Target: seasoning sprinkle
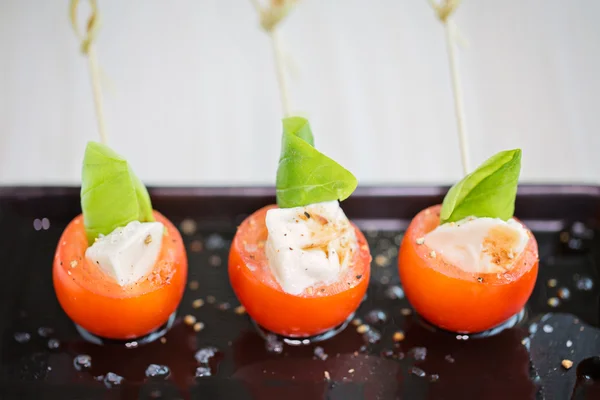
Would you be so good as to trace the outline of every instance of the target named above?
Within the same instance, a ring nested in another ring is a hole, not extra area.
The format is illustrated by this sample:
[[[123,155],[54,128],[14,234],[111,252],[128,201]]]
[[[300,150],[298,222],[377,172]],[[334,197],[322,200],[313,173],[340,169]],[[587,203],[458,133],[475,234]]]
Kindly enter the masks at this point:
[[[562,367],[567,370],[571,368],[573,365],[573,361],[567,359],[563,359],[561,363]]]
[[[375,257],[375,262],[377,266],[382,267],[386,267],[389,263],[389,258],[381,254]]]
[[[152,241],[152,237],[151,235],[147,235],[144,241],[145,244],[147,245],[151,243]]]
[[[192,307],[196,309],[202,307],[204,304],[204,300],[202,299],[197,299],[192,302]]]
[[[401,310],[401,314],[404,316],[408,316],[412,314],[412,310],[408,308],[402,308]]]
[[[306,218],[310,219],[311,217],[311,215],[307,212],[305,210],[304,214],[306,217]]]
[[[554,297],[552,297],[547,300],[547,303],[549,306],[554,308],[559,306],[560,303],[558,298]]]
[[[161,337],[160,340],[161,343],[164,344],[168,341],[167,340],[165,337]]]
[[[355,369],[350,369],[349,368],[348,373],[354,373],[355,371]]]
[[[78,264],[77,260],[72,260],[70,263],[70,267],[73,268],[75,268]]]
[[[370,329],[368,325],[364,324],[360,325],[359,325],[356,330],[359,334],[361,334],[365,333]]]
[[[482,283],[483,282],[483,278],[482,277],[478,277],[477,279],[479,283]]]
[[[405,338],[405,336],[404,332],[400,331],[398,331],[394,333],[393,337],[393,341],[395,342],[399,342],[404,340]]]
[[[416,244],[419,245],[420,245],[424,244],[425,240],[424,237],[420,237],[422,238],[417,238],[416,240]]]
[[[200,322],[198,322],[194,324],[193,329],[195,332],[199,332],[204,329],[204,323]]]
[[[214,296],[210,295],[208,297],[207,295],[206,302],[210,304],[211,304],[215,303],[216,299]]]
[[[234,312],[239,315],[241,315],[245,313],[246,311],[245,307],[242,304],[234,309]]]
[[[193,325],[196,321],[196,317],[195,317],[192,315],[189,314],[184,317],[184,323],[189,326]]]
[[[547,282],[547,286],[551,288],[552,288],[556,287],[558,282],[557,281],[556,279],[549,279]]]
[[[330,381],[331,380],[330,373],[328,371],[324,371],[324,376],[327,381]]]
[[[358,326],[362,324],[362,320],[358,318],[354,318],[351,322],[354,326]]]
[[[436,258],[436,252],[432,250],[430,253],[430,257],[432,258]]]
[[[199,282],[195,280],[191,280],[189,284],[189,288],[192,290],[197,290],[199,287]]]

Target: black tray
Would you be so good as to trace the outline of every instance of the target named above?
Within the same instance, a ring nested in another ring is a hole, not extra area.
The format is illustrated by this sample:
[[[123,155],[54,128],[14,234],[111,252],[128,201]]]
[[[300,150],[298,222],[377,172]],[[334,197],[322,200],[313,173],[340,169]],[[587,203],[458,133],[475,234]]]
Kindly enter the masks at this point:
[[[373,334],[360,335],[352,324],[332,340],[301,347],[285,345],[281,354],[268,350],[246,314],[236,313],[237,301],[229,285],[226,268],[228,248],[236,227],[248,213],[274,201],[272,188],[152,188],[153,205],[179,226],[186,219],[197,222],[195,234],[184,234],[189,260],[189,282],[199,282],[199,289],[187,288],[175,325],[162,341],[135,348],[111,345],[101,347],[83,342],[68,317],[62,311],[54,295],[51,277],[51,264],[58,239],[65,226],[79,211],[79,191],[75,188],[0,188],[0,256],[2,272],[0,283],[0,399],[109,399],[113,398],[292,399],[536,399],[600,398],[600,306],[599,267],[600,187],[581,186],[522,186],[517,199],[516,213],[537,234],[541,261],[537,284],[520,323],[493,336],[474,338],[434,330],[413,314],[399,287],[396,254],[403,230],[418,211],[441,200],[447,188],[361,188],[343,204],[346,213],[366,232],[374,259],[368,295],[356,315],[367,322],[381,309],[388,319],[369,324],[382,338],[372,344]],[[197,350],[214,345],[219,351],[210,361],[211,377],[195,378]],[[168,379],[146,378],[145,369],[152,363],[168,365],[172,372]],[[79,354],[92,355],[92,369],[79,372],[74,368],[72,359]],[[126,378],[121,385],[108,389],[101,378],[111,371]],[[185,314],[192,314],[206,325],[198,334],[181,320]],[[393,333],[402,329],[406,338],[396,346],[392,340]],[[573,360],[573,368],[566,370],[560,365],[563,359]],[[206,303],[196,310],[191,302],[200,297]],[[30,340],[21,344],[15,337],[23,338],[22,332],[30,335]],[[314,354],[318,345],[327,356]],[[562,289],[558,306],[552,303]],[[556,278],[556,288],[547,282]]]

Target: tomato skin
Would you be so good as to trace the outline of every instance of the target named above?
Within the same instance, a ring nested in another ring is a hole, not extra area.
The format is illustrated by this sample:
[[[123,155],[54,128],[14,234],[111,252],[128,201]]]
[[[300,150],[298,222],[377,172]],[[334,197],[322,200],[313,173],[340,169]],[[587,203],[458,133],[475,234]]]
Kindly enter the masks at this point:
[[[507,320],[522,309],[532,293],[537,278],[539,261],[537,243],[532,233],[527,229],[530,238],[525,249],[516,261],[512,270],[502,274],[475,274],[466,272],[444,261],[442,257],[431,258],[430,251],[426,244],[418,245],[416,241],[439,225],[439,213],[442,205],[435,205],[420,212],[411,222],[401,244],[398,260],[400,277],[406,297],[414,308],[424,319],[441,328],[458,333],[474,333],[491,329]]]
[[[354,261],[347,274],[342,277],[340,281],[327,286],[317,286],[306,290],[300,295],[294,295],[284,292],[274,279],[267,263],[264,248],[259,250],[260,256],[255,258],[246,251],[246,245],[259,243],[268,237],[265,222],[266,211],[277,206],[271,205],[257,211],[246,219],[240,226],[233,240],[230,251],[228,271],[231,285],[238,299],[252,318],[262,327],[272,332],[289,337],[308,337],[323,333],[343,323],[358,307],[363,299],[367,289],[370,276],[370,267],[371,257],[365,237],[358,228],[354,226],[359,247],[354,256]]]
[[[160,213],[154,211],[155,220],[162,223],[167,230],[158,259],[152,272],[157,279],[145,278],[129,286],[121,287],[84,256],[88,245],[81,214],[72,220],[63,233],[57,247],[53,267],[53,281],[56,294],[60,304],[65,312],[74,322],[95,335],[105,338],[126,340],[140,337],[150,333],[165,323],[180,303],[185,288],[187,277],[187,258],[181,235],[173,224]]]

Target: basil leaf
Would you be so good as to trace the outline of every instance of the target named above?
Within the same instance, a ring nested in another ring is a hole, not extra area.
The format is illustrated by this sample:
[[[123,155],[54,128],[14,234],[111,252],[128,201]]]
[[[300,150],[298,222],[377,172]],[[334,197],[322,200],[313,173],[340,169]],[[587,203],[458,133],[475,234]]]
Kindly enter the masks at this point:
[[[357,186],[357,180],[354,175],[330,158],[321,153],[313,147],[314,143],[313,135],[308,122],[305,118],[297,117],[283,118],[282,149],[277,172],[276,187],[277,205],[282,208],[298,207],[320,202],[338,200],[342,201],[349,197]]]
[[[132,170],[127,161],[107,146],[94,142],[89,142],[85,151],[82,173],[81,201],[85,230],[89,242],[91,245],[100,234],[107,235],[117,228],[124,226],[133,221],[148,222],[154,221],[152,205],[146,188]]]
[[[515,149],[501,152],[493,156],[451,188],[444,199],[440,216],[440,223],[455,222],[470,216],[481,217],[499,218],[503,220],[508,220],[513,216],[518,182],[520,173],[522,153],[520,149]]]

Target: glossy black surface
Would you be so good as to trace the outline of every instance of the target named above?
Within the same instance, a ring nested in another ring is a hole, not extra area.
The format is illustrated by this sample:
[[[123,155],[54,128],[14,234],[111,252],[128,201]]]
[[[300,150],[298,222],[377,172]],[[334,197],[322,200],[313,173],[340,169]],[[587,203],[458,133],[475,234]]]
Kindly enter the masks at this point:
[[[366,233],[374,260],[369,293],[356,315],[371,327],[371,334],[360,335],[353,324],[331,340],[303,347],[284,346],[281,353],[270,351],[245,314],[236,311],[238,303],[228,283],[226,264],[229,244],[236,227],[247,214],[273,201],[273,190],[262,188],[205,189],[163,188],[151,190],[154,206],[179,226],[196,224],[195,232],[183,235],[188,250],[190,282],[198,281],[199,289],[187,288],[177,321],[163,343],[159,341],[136,348],[93,345],[83,342],[55,299],[51,277],[51,264],[58,238],[68,222],[79,212],[78,188],[0,188],[0,257],[3,273],[0,280],[0,399],[154,399],[159,398],[256,399],[537,399],[600,398],[600,295],[599,256],[600,188],[573,186],[521,186],[515,213],[534,230],[539,244],[541,261],[537,285],[527,307],[525,318],[516,326],[491,337],[468,338],[434,330],[413,314],[399,287],[396,256],[403,229],[419,210],[442,200],[445,188],[361,188],[342,206]],[[145,372],[151,363],[170,368],[168,376],[147,377]],[[212,346],[220,350],[203,364],[194,357],[198,350]],[[199,333],[180,321],[188,313],[206,325]],[[90,355],[91,367],[73,366],[76,355]],[[396,331],[404,331],[405,339],[396,345],[391,338]],[[566,371],[560,364],[565,359],[573,361],[573,367]],[[199,366],[205,375],[209,370],[212,376],[194,377]],[[192,308],[193,300],[204,299],[203,307]],[[109,371],[125,378],[115,387],[115,378]],[[381,339],[372,343],[379,332]]]

